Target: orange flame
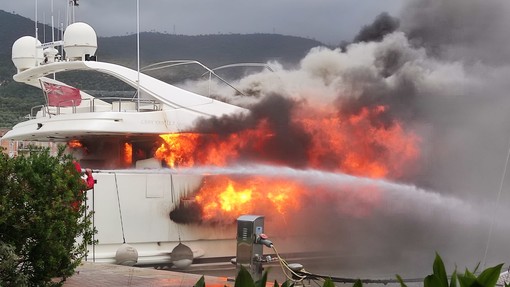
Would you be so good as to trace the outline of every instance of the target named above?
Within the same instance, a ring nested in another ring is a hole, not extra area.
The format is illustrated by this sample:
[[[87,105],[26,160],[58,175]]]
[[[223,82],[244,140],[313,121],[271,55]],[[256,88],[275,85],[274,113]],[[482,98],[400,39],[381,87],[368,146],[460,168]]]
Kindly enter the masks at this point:
[[[299,209],[301,205],[300,198],[303,192],[303,187],[296,183],[288,180],[280,179],[273,179],[254,176],[255,177],[233,179],[226,176],[215,176],[206,178],[203,185],[198,193],[195,197],[195,201],[202,206],[203,220],[210,220],[232,222],[240,215],[263,211],[277,214],[284,215],[290,210]]]
[[[132,165],[133,157],[133,148],[131,143],[126,142],[124,143],[123,158],[123,165],[127,167],[128,167]]]
[[[199,135],[191,133],[184,133],[180,134],[165,134],[159,136],[165,141],[161,145],[156,151],[154,155],[157,159],[166,161],[167,166],[174,168],[178,166],[185,167],[190,167],[194,165],[193,154],[196,148]]]
[[[317,208],[332,208],[337,212],[355,217],[364,217],[370,215],[374,207],[378,205],[381,199],[381,192],[376,186],[368,185],[361,187],[353,187],[325,185],[309,185],[304,181],[298,181],[288,178],[279,178],[256,176],[235,176],[219,175],[206,177],[200,189],[193,198],[200,208],[202,223],[232,223],[242,214],[262,214],[273,218],[282,217],[285,223],[286,216],[301,211],[305,206],[310,209]],[[306,198],[314,198],[312,203]]]
[[[76,140],[70,140],[67,144],[69,148],[82,148],[83,146],[83,145],[80,141],[75,139]]]
[[[334,111],[322,111],[316,114],[306,113],[307,117],[299,119],[307,131],[315,136],[308,156],[312,167],[319,168],[328,160],[328,170],[376,178],[390,177],[397,178],[403,175],[406,167],[419,157],[418,143],[419,139],[414,133],[405,131],[399,122],[395,122],[387,127],[381,126],[374,126],[370,119],[385,111],[384,107],[378,106],[371,109],[364,107],[359,114],[346,118],[336,115]]]

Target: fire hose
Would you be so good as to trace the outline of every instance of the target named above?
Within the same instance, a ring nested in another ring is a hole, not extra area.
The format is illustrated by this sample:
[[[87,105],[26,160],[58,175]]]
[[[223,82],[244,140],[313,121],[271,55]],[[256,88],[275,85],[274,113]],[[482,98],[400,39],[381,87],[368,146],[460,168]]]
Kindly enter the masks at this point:
[[[281,257],[274,245],[270,240],[268,240],[266,234],[261,234],[257,238],[255,242],[266,246],[272,249],[276,255],[282,269],[283,273],[287,279],[295,283],[299,283],[306,279],[315,280],[324,280],[329,279],[334,282],[341,283],[354,283],[361,280],[361,283],[370,284],[379,284],[402,283],[400,282],[408,283],[423,282],[424,278],[398,279],[362,279],[341,277],[337,277],[328,275],[324,275],[310,272],[306,270],[299,264],[297,264],[300,267],[292,266],[286,260]],[[269,261],[274,261],[272,260],[266,260]]]

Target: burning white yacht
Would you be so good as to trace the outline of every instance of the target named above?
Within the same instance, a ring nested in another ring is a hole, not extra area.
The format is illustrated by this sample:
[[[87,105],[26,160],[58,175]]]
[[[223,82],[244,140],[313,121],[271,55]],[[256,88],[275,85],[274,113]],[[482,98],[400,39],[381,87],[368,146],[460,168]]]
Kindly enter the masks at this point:
[[[94,213],[94,226],[98,232],[96,236],[99,245],[90,246],[89,260],[115,262],[116,251],[124,240],[136,248],[139,255],[138,264],[172,264],[170,251],[182,241],[192,248],[195,257],[207,257],[234,256],[234,245],[220,244],[226,240],[232,241],[235,235],[231,229],[227,231],[217,227],[196,227],[177,224],[170,219],[170,212],[188,192],[200,185],[202,176],[184,175],[163,168],[162,161],[153,158],[154,150],[161,141],[160,135],[187,132],[198,118],[219,117],[223,115],[248,112],[242,108],[186,91],[144,74],[118,65],[96,61],[97,38],[94,30],[87,24],[78,22],[67,27],[63,41],[41,44],[35,37],[27,36],[17,39],[12,48],[12,59],[17,69],[14,80],[43,89],[47,104],[34,109],[28,120],[18,124],[1,139],[66,143],[70,150],[78,151],[82,167],[95,169],[96,186],[88,194],[88,206]],[[138,94],[133,99],[119,98],[100,99],[48,76],[60,72],[73,70],[90,70],[110,75],[134,87]],[[63,45],[66,58],[61,58],[56,49],[56,45]]]
[[[374,182],[363,179],[364,184],[350,184],[354,175],[373,179],[399,178],[419,156],[418,137],[397,119],[393,119],[388,104],[376,102],[358,105],[346,99],[323,101],[321,97],[297,101],[281,96],[265,96],[250,111],[246,109],[181,89],[134,70],[113,64],[96,61],[97,40],[94,30],[85,23],[75,23],[67,27],[63,42],[41,44],[33,37],[22,37],[13,44],[13,60],[18,70],[14,80],[40,88],[45,92],[46,104],[33,110],[28,121],[17,124],[3,139],[66,143],[85,167],[94,169],[97,182],[93,190],[88,192],[88,205],[94,212],[94,225],[97,230],[98,245],[90,246],[89,260],[115,262],[116,252],[124,241],[138,249],[138,265],[176,264],[172,251],[182,242],[191,248],[194,258],[201,257],[203,262],[229,259],[235,256],[235,219],[242,214],[260,214],[275,220],[269,224],[278,225],[284,237],[291,233],[330,230],[335,228],[318,224],[309,211],[313,211],[337,225],[338,214],[349,215],[346,219],[368,217],[383,204],[383,188],[370,186]],[[114,77],[133,87],[137,92],[133,99],[97,97],[57,80],[49,75],[72,70],[94,71]],[[305,244],[330,253],[324,241],[329,238],[336,243],[337,237],[321,236],[321,241],[298,242],[294,250],[305,250]],[[55,48],[58,43],[64,47],[65,57],[61,58]],[[239,168],[239,162],[259,165]],[[292,245],[278,238],[283,249]],[[288,224],[291,213],[298,224]],[[318,79],[322,86],[331,82]],[[194,167],[186,170],[181,167]]]

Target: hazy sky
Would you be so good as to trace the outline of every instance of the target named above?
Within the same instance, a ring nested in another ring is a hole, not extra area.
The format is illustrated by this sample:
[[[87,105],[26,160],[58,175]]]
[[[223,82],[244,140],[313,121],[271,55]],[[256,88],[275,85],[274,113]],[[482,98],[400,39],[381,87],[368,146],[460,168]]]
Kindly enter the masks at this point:
[[[381,11],[397,17],[404,0],[274,0],[160,0],[140,0],[140,26],[142,31],[154,31],[191,35],[225,33],[274,33],[312,38],[328,44],[337,44],[344,40],[351,40],[361,27],[372,22]],[[136,0],[79,0],[79,6],[75,11],[77,21],[84,21],[93,26],[99,36],[110,36],[136,32]],[[34,19],[35,15],[35,0],[24,0],[16,1],[0,0],[0,9]],[[38,0],[38,21],[51,23],[51,0]],[[65,20],[67,0],[54,0],[54,22],[57,23],[59,18]]]

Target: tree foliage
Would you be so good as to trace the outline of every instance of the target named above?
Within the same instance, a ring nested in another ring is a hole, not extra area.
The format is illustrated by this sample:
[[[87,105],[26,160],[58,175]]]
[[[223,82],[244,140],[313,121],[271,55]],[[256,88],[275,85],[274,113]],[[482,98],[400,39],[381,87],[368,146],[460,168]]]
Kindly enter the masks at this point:
[[[48,149],[25,156],[10,158],[0,151],[0,286],[60,286],[66,278],[74,274],[74,270],[80,263],[87,251],[87,243],[91,242],[92,231],[90,218],[91,214],[85,215],[86,208],[83,204],[78,208],[73,208],[71,203],[85,200],[85,193],[79,192],[85,189],[85,184],[76,170],[70,156],[63,154],[63,147],[56,157],[51,156]]]

